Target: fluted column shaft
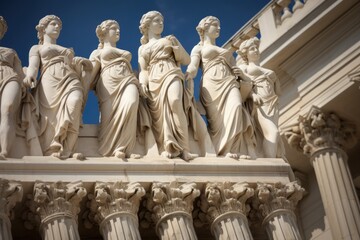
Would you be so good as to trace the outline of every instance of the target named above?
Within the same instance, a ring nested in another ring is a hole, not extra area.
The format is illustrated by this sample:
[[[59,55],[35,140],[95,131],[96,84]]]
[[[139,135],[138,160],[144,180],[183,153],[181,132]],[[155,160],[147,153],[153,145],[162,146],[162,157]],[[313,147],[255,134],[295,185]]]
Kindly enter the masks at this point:
[[[123,212],[119,212],[108,216],[100,225],[100,232],[104,240],[115,240],[119,239],[134,240],[139,240],[141,239],[138,227],[139,227],[137,216],[129,213]]]
[[[12,239],[11,228],[11,223],[8,217],[4,214],[0,214],[0,240],[10,240]]]
[[[359,202],[351,176],[348,165],[345,150],[351,148],[356,145],[357,141],[355,125],[341,119],[334,113],[327,113],[316,107],[312,107],[310,111],[306,117],[300,117],[298,124],[284,134],[288,139],[289,144],[308,155],[314,168],[326,214],[328,218],[333,238],[336,239],[360,239],[360,211]]]
[[[264,219],[263,224],[265,226],[267,234],[269,237],[269,239],[277,240],[290,239],[302,239],[297,223],[296,217],[293,211],[287,210],[279,210],[275,211],[270,214]]]
[[[50,216],[42,220],[42,223],[40,227],[41,231],[42,239],[47,240],[80,240],[80,237],[78,231],[78,226],[72,215],[68,215],[63,213],[58,213]]]
[[[332,232],[334,239],[360,239],[360,210],[359,203],[346,159],[346,153],[339,149],[331,148],[327,148],[314,153],[312,157],[312,162],[316,175],[324,205],[325,210]]]
[[[159,237],[164,240],[171,240],[169,239],[176,240],[190,240],[197,239],[196,233],[194,229],[191,215],[185,212],[180,211],[176,212],[173,212],[164,216],[164,217],[159,220],[156,226],[156,230]]]
[[[250,231],[248,223],[247,218],[243,213],[235,212],[229,212],[221,215],[215,219],[211,226],[212,232],[216,239],[218,240],[241,239],[248,240],[252,240],[253,238]]]

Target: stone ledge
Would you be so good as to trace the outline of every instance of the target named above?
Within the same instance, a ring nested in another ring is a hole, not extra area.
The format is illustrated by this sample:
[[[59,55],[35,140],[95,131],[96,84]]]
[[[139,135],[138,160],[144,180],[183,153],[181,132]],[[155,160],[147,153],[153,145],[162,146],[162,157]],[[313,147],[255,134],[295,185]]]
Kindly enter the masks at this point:
[[[269,159],[261,158],[254,160],[236,160],[228,158],[200,157],[190,162],[186,162],[180,159],[152,158],[133,159],[121,160],[114,158],[89,158],[83,161],[73,159],[61,160],[51,157],[25,157],[21,159],[10,159],[0,162],[0,178],[25,182],[33,182],[37,180],[46,181],[59,181],[70,182],[80,180],[86,183],[92,183],[98,181],[114,181],[135,182],[150,183],[155,181],[162,182],[176,181],[183,182],[189,182],[191,181],[199,183],[228,181],[233,182],[279,182],[286,183],[294,180],[294,176],[290,165],[282,159]]]

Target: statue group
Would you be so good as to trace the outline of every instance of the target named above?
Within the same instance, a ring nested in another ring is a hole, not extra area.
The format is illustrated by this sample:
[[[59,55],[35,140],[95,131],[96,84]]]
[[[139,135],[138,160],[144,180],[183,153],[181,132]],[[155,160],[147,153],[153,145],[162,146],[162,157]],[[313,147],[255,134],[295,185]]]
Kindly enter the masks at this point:
[[[74,50],[56,44],[62,28],[60,17],[48,15],[41,19],[36,27],[39,43],[31,48],[29,54],[29,66],[24,69],[14,49],[0,47],[0,85],[1,107],[0,139],[1,147],[0,159],[6,159],[17,135],[21,135],[29,142],[39,148],[42,155],[64,159],[68,158],[85,159],[84,154],[75,151],[81,125],[82,115],[88,92],[94,90],[98,98],[101,119],[98,132],[99,152],[102,156],[114,156],[121,159],[130,157],[137,158],[142,157],[133,151],[138,138],[144,138],[144,131],[151,131],[153,137],[160,155],[167,158],[180,157],[186,161],[206,154],[208,143],[218,156],[224,156],[236,159],[254,159],[258,157],[281,157],[278,123],[279,112],[278,107],[279,82],[274,72],[259,66],[259,40],[254,37],[234,45],[229,49],[217,46],[216,41],[220,33],[220,21],[216,17],[210,16],[203,18],[196,27],[200,40],[189,55],[175,35],[163,36],[164,19],[160,12],[150,11],[142,16],[139,28],[142,35],[138,52],[139,74],[135,74],[130,63],[132,56],[131,52],[116,47],[120,37],[120,26],[115,20],[106,20],[96,27],[96,34],[99,40],[98,48],[93,51],[88,59],[74,56]],[[194,97],[194,80],[200,67],[202,74],[200,88],[200,103],[206,114],[207,126],[199,112]],[[4,37],[7,27],[5,19],[0,16],[0,38]],[[191,151],[190,140],[197,142],[200,151],[196,153]],[[237,64],[233,55],[236,50],[239,60]],[[181,69],[180,65],[188,66],[184,74]]]

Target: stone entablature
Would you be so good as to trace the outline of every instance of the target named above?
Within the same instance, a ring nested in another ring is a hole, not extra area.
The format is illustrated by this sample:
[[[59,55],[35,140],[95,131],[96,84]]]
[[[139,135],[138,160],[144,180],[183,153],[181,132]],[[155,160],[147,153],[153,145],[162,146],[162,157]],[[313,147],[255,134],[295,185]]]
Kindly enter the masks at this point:
[[[91,232],[95,232],[100,238],[100,233],[109,240],[113,232],[109,232],[107,225],[115,226],[119,219],[127,219],[127,226],[131,226],[129,231],[133,236],[137,236],[139,229],[141,238],[148,239],[141,233],[152,230],[155,235],[155,228],[164,224],[172,218],[182,221],[179,217],[185,219],[188,226],[199,225],[193,223],[193,218],[199,212],[198,201],[206,196],[212,186],[220,186],[231,206],[241,206],[235,216],[241,215],[241,219],[246,222],[250,204],[253,198],[252,193],[256,191],[258,182],[274,185],[276,183],[283,185],[294,181],[294,176],[290,166],[282,159],[235,160],[230,158],[196,158],[189,163],[179,159],[158,158],[150,159],[129,159],[122,161],[115,157],[111,158],[89,158],[84,161],[70,159],[63,161],[50,157],[25,157],[21,159],[12,159],[0,162],[0,176],[11,181],[17,180],[24,190],[24,197],[21,202],[32,201],[36,195],[33,189],[40,189],[35,186],[42,186],[54,192],[64,192],[64,202],[72,200],[66,198],[66,191],[81,193],[87,193],[88,197],[81,195],[82,199],[77,206],[80,210],[77,217],[72,218],[78,211],[72,213],[65,216],[66,228],[78,225],[79,237],[86,239]],[[12,226],[16,239],[21,237],[24,232],[29,234],[29,230],[25,230],[24,223],[29,227],[29,221],[20,220],[23,216],[39,222],[33,226],[32,233],[38,231],[42,219],[37,213],[26,208],[24,204],[19,204],[14,208],[16,223]],[[151,215],[154,209],[162,210],[160,206],[171,205],[177,201],[183,207],[186,201],[188,206],[182,209],[178,208],[174,213],[168,212],[166,216],[158,215],[164,222],[156,224]],[[153,208],[144,205],[152,195]],[[223,206],[221,214],[233,220],[233,216],[228,215]],[[90,222],[94,225],[89,231],[83,229]],[[162,203],[159,199],[159,195],[166,196],[166,203]],[[190,230],[186,228],[189,233],[197,234],[196,228]],[[209,222],[204,222],[203,228],[210,227]],[[34,204],[25,204],[34,210]],[[220,218],[216,227],[222,227]],[[248,228],[249,237],[251,235],[250,227]],[[166,239],[163,235],[159,234],[162,239]],[[215,230],[214,237],[218,238]],[[231,210],[232,215],[236,209]],[[146,231],[145,226],[150,227]],[[80,191],[76,191],[78,187]]]

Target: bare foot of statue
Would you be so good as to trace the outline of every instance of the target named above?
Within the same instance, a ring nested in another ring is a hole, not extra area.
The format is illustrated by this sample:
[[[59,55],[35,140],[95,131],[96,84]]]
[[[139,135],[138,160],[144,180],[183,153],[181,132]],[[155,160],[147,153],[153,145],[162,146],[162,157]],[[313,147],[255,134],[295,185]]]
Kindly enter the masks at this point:
[[[125,153],[121,151],[116,151],[114,155],[116,156],[114,157],[121,159],[125,159]]]
[[[56,158],[61,159],[62,155],[61,157],[61,152],[53,152],[51,155],[51,156]]]
[[[141,155],[139,154],[130,154],[129,158],[136,159],[140,159],[141,157]]]
[[[228,153],[227,152],[226,157],[235,159],[236,160],[240,159],[239,158],[239,155],[235,153]]]
[[[162,157],[171,158],[173,158],[172,154],[166,151],[163,151],[161,154]]]
[[[6,160],[6,158],[7,154],[5,153],[0,153],[0,160]]]
[[[242,159],[250,159],[252,158],[248,155],[243,154],[242,156],[241,154],[239,158]]]
[[[194,154],[190,153],[187,151],[183,151],[182,155],[182,159],[186,161],[192,160],[197,157],[198,157],[198,154]]]
[[[78,160],[85,160],[86,159],[83,153],[74,153],[73,152],[72,157]]]

